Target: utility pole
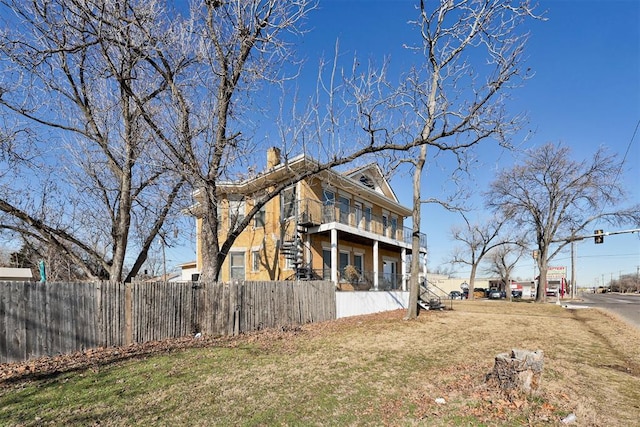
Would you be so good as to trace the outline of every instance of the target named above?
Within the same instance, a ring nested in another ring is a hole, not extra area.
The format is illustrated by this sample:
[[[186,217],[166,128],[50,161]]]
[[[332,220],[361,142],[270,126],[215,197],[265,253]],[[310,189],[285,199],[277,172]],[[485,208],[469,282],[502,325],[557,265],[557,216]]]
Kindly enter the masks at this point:
[[[577,297],[576,282],[577,284],[576,277],[576,265],[575,258],[576,260],[575,249],[575,240],[571,240],[571,283],[570,281],[571,288],[571,298],[574,299]]]

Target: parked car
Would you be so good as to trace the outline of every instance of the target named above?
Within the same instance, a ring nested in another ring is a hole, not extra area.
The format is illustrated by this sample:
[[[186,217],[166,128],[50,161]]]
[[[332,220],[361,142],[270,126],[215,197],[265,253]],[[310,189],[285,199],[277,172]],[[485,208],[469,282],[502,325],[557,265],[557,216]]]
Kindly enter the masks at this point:
[[[491,290],[490,289],[488,296],[489,299],[499,299],[503,298],[503,292],[499,290],[495,289]]]
[[[454,291],[456,290],[449,292],[449,298],[453,300],[454,299],[462,299],[462,293],[459,291]]]
[[[522,291],[520,290],[512,290],[512,297],[515,298],[522,298]]]
[[[462,294],[462,298],[460,299],[468,299],[469,295],[469,293],[468,289],[464,289],[466,290],[463,290]]]

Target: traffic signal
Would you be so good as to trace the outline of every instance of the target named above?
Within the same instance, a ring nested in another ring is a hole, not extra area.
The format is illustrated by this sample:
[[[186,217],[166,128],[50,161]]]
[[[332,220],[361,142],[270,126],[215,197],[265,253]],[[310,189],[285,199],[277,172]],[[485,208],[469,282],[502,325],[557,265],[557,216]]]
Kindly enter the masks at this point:
[[[595,244],[602,244],[604,241],[604,231],[600,229],[599,230],[595,230],[594,234],[594,240]]]

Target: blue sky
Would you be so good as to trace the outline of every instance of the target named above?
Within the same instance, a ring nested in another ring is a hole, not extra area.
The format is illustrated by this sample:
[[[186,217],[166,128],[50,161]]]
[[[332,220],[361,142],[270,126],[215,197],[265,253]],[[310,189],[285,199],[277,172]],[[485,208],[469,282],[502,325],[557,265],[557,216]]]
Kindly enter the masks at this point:
[[[536,73],[523,87],[511,92],[513,113],[526,112],[529,124],[512,141],[524,148],[559,141],[571,147],[576,159],[587,158],[602,144],[622,158],[626,156],[625,170],[620,178],[629,190],[628,205],[640,202],[640,135],[633,135],[640,120],[640,1],[610,1],[555,0],[538,2],[538,12],[545,11],[546,22],[529,22],[528,27],[531,34],[527,52],[527,64]],[[318,57],[331,58],[335,44],[339,38],[341,55],[348,60],[356,54],[359,58],[380,63],[385,56],[390,57],[392,70],[400,71],[412,62],[412,54],[403,48],[403,43],[410,42],[415,30],[406,22],[415,15],[416,0],[320,0],[318,9],[311,14],[307,26],[310,30],[298,44],[298,53],[307,60],[301,84],[314,83]],[[578,286],[594,286],[623,274],[634,273],[640,264],[640,237],[638,233],[606,237],[603,245],[594,245],[592,240],[577,243]],[[450,227],[460,223],[460,217],[436,206],[424,206],[421,230],[429,236],[430,267],[445,266],[455,245],[450,238]],[[473,186],[484,192],[498,169],[512,167],[515,154],[498,150],[494,144],[489,144],[478,153],[478,162],[472,173]],[[448,177],[444,165],[431,166],[423,185],[425,197],[440,197]],[[407,176],[396,176],[391,183],[402,203],[410,205],[411,192]],[[523,278],[530,278],[533,272],[533,260],[525,256],[515,273]],[[170,250],[170,257],[177,263],[195,258],[187,250],[175,248]],[[568,252],[557,257],[551,264],[571,266]],[[468,274],[468,269],[460,265],[456,269],[461,278]],[[479,200],[469,200],[470,205],[480,206]],[[525,135],[532,135],[525,143]]]

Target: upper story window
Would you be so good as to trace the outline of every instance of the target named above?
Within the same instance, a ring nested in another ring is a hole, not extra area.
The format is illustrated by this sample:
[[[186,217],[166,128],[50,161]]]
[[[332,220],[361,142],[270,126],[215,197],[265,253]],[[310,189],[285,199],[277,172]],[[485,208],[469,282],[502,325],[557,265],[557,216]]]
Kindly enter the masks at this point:
[[[375,187],[373,180],[369,177],[365,175],[361,175],[360,180],[359,178],[360,183],[361,183],[367,187],[374,189]]]
[[[285,219],[293,217],[295,215],[296,195],[296,189],[295,185],[283,190],[280,195],[281,219]]]
[[[350,199],[346,197],[342,196],[339,196],[339,206],[340,222],[344,224],[349,224],[348,219],[349,221],[350,207]]]
[[[262,206],[259,211],[255,214],[254,219],[254,228],[258,228],[266,226],[265,225],[265,219],[266,215],[265,206]]]
[[[323,189],[323,204],[326,206],[333,206],[335,203],[335,193],[332,191],[325,189]]]
[[[382,221],[383,235],[387,236],[387,234],[389,223],[389,218],[387,213],[383,213],[382,217]]]
[[[228,200],[229,208],[229,225],[231,229],[238,223],[242,221],[245,217],[245,201],[241,200]]]
[[[372,218],[372,207],[370,206],[365,206],[363,211],[365,224],[364,225],[365,230],[369,231]]]

